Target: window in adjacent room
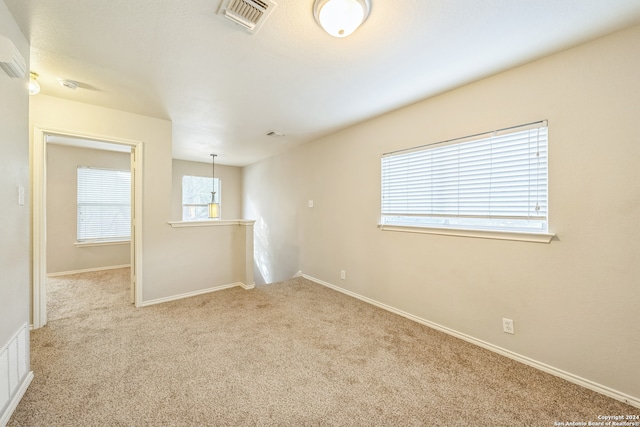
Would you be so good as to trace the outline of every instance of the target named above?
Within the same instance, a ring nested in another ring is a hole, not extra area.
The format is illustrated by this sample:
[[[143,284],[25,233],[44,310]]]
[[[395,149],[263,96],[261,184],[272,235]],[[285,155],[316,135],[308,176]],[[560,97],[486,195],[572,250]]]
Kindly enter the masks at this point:
[[[222,212],[221,195],[221,183],[219,178],[215,178],[198,176],[182,176],[182,221],[191,221],[208,220],[208,205],[211,201],[212,187],[216,193],[216,200],[220,205],[220,209]]]
[[[547,134],[547,122],[535,123],[384,154],[381,161],[382,182],[381,227],[390,226],[522,232],[529,233],[548,233]]]
[[[100,242],[129,240],[131,233],[131,175],[129,170],[118,170],[79,166],[77,170],[77,242]]]

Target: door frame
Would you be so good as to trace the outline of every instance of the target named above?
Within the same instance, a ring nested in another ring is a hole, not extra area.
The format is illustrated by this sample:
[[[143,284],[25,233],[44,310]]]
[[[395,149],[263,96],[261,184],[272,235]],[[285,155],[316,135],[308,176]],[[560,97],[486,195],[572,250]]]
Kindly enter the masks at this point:
[[[98,135],[81,134],[71,131],[55,129],[46,129],[35,126],[33,130],[32,162],[31,166],[32,174],[32,275],[32,324],[34,329],[45,326],[47,322],[47,313],[46,282],[47,277],[46,236],[46,181],[47,135],[53,135],[99,141],[114,144],[123,145],[131,147],[133,185],[132,186],[132,200],[134,204],[132,211],[131,253],[132,289],[131,293],[134,305],[140,308],[142,301],[143,276],[142,265],[142,212],[143,142]]]

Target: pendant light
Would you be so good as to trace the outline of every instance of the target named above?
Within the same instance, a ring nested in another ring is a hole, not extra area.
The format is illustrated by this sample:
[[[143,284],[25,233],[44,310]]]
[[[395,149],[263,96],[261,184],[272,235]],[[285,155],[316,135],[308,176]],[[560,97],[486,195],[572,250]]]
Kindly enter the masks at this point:
[[[215,160],[216,154],[211,154],[212,158],[212,193],[211,191],[212,199],[210,204],[209,202],[209,218],[219,218],[220,212],[220,205],[216,202],[215,195],[216,194],[215,189]]]
[[[371,0],[315,0],[314,7],[314,16],[319,25],[330,35],[341,38],[352,34],[368,17],[371,10]]]

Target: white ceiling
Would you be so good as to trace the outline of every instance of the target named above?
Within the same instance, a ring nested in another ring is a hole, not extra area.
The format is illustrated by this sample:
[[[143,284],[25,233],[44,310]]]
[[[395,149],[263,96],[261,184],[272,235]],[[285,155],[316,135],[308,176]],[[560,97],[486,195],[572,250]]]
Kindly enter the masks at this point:
[[[313,0],[276,0],[277,6],[257,35],[250,34],[216,13],[222,0],[4,0],[31,44],[31,69],[40,74],[41,93],[173,121],[173,156],[180,159],[206,162],[215,151],[221,164],[246,165],[372,117],[611,32],[640,22],[640,0],[372,0],[372,12],[367,22],[350,37],[339,39],[329,36],[315,23],[312,10]],[[80,82],[76,91],[58,85],[58,76]],[[270,130],[287,134],[278,138],[265,136]]]

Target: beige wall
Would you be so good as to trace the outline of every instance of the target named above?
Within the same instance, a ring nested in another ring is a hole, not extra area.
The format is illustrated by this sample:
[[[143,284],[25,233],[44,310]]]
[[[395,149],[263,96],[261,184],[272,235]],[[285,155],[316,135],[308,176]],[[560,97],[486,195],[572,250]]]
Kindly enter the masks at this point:
[[[191,239],[194,230],[172,228],[169,224],[171,219],[172,167],[172,127],[169,121],[138,115],[57,98],[40,94],[32,98],[29,110],[31,131],[35,127],[46,130],[109,141],[116,140],[138,141],[143,143],[142,222],[142,279],[142,303],[199,291],[210,288],[243,281],[245,277],[244,261],[218,263],[210,262],[217,259],[226,260],[230,250],[237,255],[236,242],[244,242],[244,236],[232,227],[202,227],[198,229],[199,241]],[[222,243],[213,245],[217,241]]]
[[[30,206],[29,173],[28,110],[28,94],[25,88],[28,81],[28,74],[21,79],[10,78],[0,68],[0,206],[0,286],[0,351],[29,319],[30,246]],[[0,34],[13,41],[29,67],[29,45],[6,6],[4,2],[0,2]],[[24,205],[18,205],[18,186],[24,188]],[[5,402],[0,401],[0,411]]]
[[[640,108],[640,48],[640,27],[635,27],[381,116],[244,169],[244,217],[256,219],[256,281],[277,281],[291,276],[298,270],[329,283],[576,376],[640,399],[640,323],[637,318],[640,301],[640,182],[637,163],[640,156],[637,125]],[[550,230],[559,238],[548,244],[379,231],[378,226],[380,200],[380,155],[386,152],[543,119],[549,119],[549,153]],[[502,333],[501,317],[515,320],[515,336]],[[340,280],[340,269],[347,270],[347,280]],[[307,208],[307,200],[314,199],[315,208]]]
[[[4,3],[0,1],[0,36],[7,38],[14,44],[26,63],[27,74],[21,78],[11,78],[0,68],[0,277],[0,425],[5,425],[17,403],[33,378],[29,360],[30,346],[29,331],[30,271],[30,239],[31,235],[30,220],[29,153],[28,124],[28,94],[27,90],[29,63],[29,44]]]
[[[241,219],[242,215],[242,168],[215,164],[215,170],[216,178],[221,179],[221,194],[222,198],[218,199],[221,204],[221,219],[225,220],[234,219]],[[198,176],[211,177],[212,169],[211,163],[197,162],[187,161],[174,159],[172,162],[172,181],[173,185],[172,202],[172,218],[177,221],[182,220],[182,176]]]
[[[56,273],[130,264],[130,243],[102,246],[76,246],[77,238],[77,166],[88,166],[111,169],[130,170],[130,154],[126,153],[60,145],[48,144],[47,153],[47,273]]]

